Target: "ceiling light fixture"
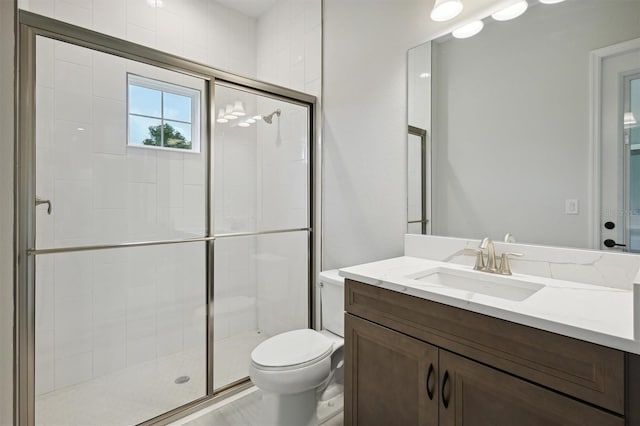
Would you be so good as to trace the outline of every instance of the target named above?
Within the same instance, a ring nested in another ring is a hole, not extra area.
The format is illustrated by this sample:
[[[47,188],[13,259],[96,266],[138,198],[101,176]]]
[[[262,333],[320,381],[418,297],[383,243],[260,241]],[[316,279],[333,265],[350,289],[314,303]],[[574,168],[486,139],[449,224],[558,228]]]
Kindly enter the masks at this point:
[[[625,112],[623,118],[624,124],[624,128],[627,129],[632,127],[636,127],[637,123],[637,121],[633,113],[634,112]]]
[[[227,123],[228,121],[229,120],[225,118],[225,110],[221,108],[219,111],[218,116],[216,122],[221,123]]]
[[[566,0],[538,0],[543,4],[556,4],[564,1]]]
[[[230,120],[234,120],[238,118],[237,116],[233,114],[233,106],[229,104],[225,106],[225,113],[224,118]]]
[[[526,0],[522,0],[495,13],[491,15],[494,20],[501,21],[505,21],[510,20],[516,18],[524,13],[528,9],[528,4]]]
[[[460,14],[463,8],[463,4],[461,0],[436,0],[433,8],[431,12],[430,16],[433,21],[442,22],[450,20],[454,18]]]
[[[419,74],[419,78],[428,78],[432,75],[431,74],[427,72],[422,72],[424,73]]]
[[[246,120],[246,122],[252,124],[256,123],[256,120],[254,118],[250,118]]]
[[[483,21],[479,20],[467,24],[463,26],[458,28],[451,33],[455,38],[462,39],[469,38],[479,33],[483,29],[484,25]]]
[[[244,127],[245,128],[250,126],[250,124],[246,122],[242,122],[238,123],[239,128],[240,127]]]
[[[233,107],[232,114],[239,117],[241,116],[245,116],[246,115],[242,101],[235,101]]]

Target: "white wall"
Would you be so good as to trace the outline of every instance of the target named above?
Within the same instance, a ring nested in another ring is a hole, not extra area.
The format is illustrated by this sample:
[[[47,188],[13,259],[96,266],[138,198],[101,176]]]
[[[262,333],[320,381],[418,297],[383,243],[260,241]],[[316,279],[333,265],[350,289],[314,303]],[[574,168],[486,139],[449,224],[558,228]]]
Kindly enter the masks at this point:
[[[407,79],[406,69],[407,50],[429,39],[430,35],[452,24],[436,24],[428,17],[434,2],[421,0],[325,0],[323,22],[323,113],[324,175],[323,186],[323,270],[400,255],[403,249],[403,236],[406,231],[406,201]],[[497,0],[468,1],[462,20]]]
[[[433,202],[433,234],[469,238],[491,237],[497,240],[509,231],[521,242],[585,248],[591,246],[588,201],[591,190],[589,182],[589,51],[640,36],[638,18],[639,2],[603,2],[596,0],[567,2],[552,6],[536,5],[514,21],[499,23],[490,20],[480,34],[470,39],[434,43]],[[580,215],[565,215],[565,199],[579,199]]]
[[[11,0],[0,0],[0,128],[4,129],[5,137],[0,144],[0,197],[3,201],[0,210],[0,425],[13,425],[13,282],[14,261],[13,250],[13,170],[14,146],[13,142],[14,120],[14,28],[15,2]]]

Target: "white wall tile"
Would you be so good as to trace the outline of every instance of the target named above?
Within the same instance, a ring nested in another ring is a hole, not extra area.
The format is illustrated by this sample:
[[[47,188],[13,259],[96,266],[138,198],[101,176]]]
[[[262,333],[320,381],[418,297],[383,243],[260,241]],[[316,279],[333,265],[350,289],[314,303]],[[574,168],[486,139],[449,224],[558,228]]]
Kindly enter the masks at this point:
[[[51,147],[51,139],[54,129],[54,91],[52,88],[38,85],[36,88],[36,112],[37,116],[36,125],[36,141],[37,149],[47,149]]]
[[[88,380],[92,377],[92,352],[85,352],[87,353],[78,354],[56,360],[55,365],[55,385],[57,389],[76,384]]]
[[[61,120],[88,123],[92,121],[91,95],[92,95],[92,71],[90,67],[83,66],[64,61],[55,61],[55,97],[54,101],[55,109],[55,118]]]
[[[124,39],[126,36],[126,6],[127,0],[93,0],[93,30],[100,32],[116,37]]]
[[[55,42],[55,59],[89,67],[92,65],[92,54],[91,50],[72,44],[63,42]]]
[[[204,152],[198,154],[191,154],[193,155],[186,154],[184,158],[184,185],[201,185],[205,180],[205,171]]]
[[[38,86],[50,87],[54,87],[54,44],[53,40],[43,37],[36,37],[36,82]]]
[[[121,101],[126,101],[127,94],[126,69],[125,60],[112,55],[105,54],[100,52],[93,52],[93,95],[96,96]],[[96,111],[96,119],[100,119],[100,113]]]
[[[305,81],[311,81],[320,78],[321,72],[321,56],[317,53],[321,51],[321,27],[318,26],[305,34],[305,56],[306,60],[305,71]]]
[[[54,16],[54,1],[50,0],[20,0],[17,6],[21,9],[25,9],[45,16]]]
[[[168,152],[159,152],[157,161],[158,197],[158,204],[161,207],[176,208],[183,208],[184,167],[183,154]]]
[[[93,196],[93,186],[91,181],[55,180],[55,192],[54,207],[52,215],[55,221],[54,235],[56,240],[89,239],[93,234],[94,228],[92,220],[93,214],[92,202]]]
[[[55,271],[54,260],[53,256],[41,256],[36,261],[36,310],[35,314],[36,332],[53,331],[54,325],[55,287],[54,275]]]
[[[35,392],[37,396],[51,391],[55,389],[54,374],[54,333],[53,329],[48,331],[36,331],[35,370],[36,371],[35,378]]]
[[[141,28],[155,32],[156,28],[156,14],[157,8],[151,5],[145,0],[126,0],[126,6],[127,22]]]
[[[94,208],[95,223],[100,225],[96,227],[96,240],[98,239],[106,243],[121,243],[124,241],[129,241],[127,230],[125,225],[127,217],[126,209],[108,208]]]
[[[147,28],[145,28],[128,22],[127,27],[127,40],[144,46],[149,47],[155,48],[156,44],[156,35],[155,31]]]
[[[93,310],[94,332],[98,333],[104,328],[114,327],[114,324],[124,323],[126,319],[127,305],[127,289],[128,285],[127,276],[127,263],[112,263],[100,262],[96,260],[96,264],[94,265],[93,288]]]
[[[158,177],[157,174],[157,155],[158,151],[145,149],[129,149],[126,158],[127,166],[128,182],[149,183],[156,183]]]
[[[122,101],[93,97],[93,106],[95,117],[93,128],[94,141],[93,146],[94,152],[108,154],[116,154],[125,155],[127,148],[126,119],[126,103]]]
[[[202,235],[205,228],[205,193],[203,185],[184,185],[184,206],[183,217],[185,229],[190,231],[197,235]]]
[[[87,28],[91,28],[92,22],[91,1],[82,2],[61,0],[54,0],[54,10],[55,18],[75,25]]]
[[[96,328],[94,332],[93,371],[93,376],[97,377],[123,369],[126,365],[126,324],[124,320],[110,323]]]
[[[84,299],[92,295],[93,271],[92,258],[90,253],[86,252],[79,252],[68,256],[62,255],[54,255],[54,265],[55,293],[55,299],[57,303],[67,299],[82,298]]]
[[[56,300],[55,315],[55,354],[56,360],[82,353],[90,352],[92,349],[92,300],[90,292],[88,295]]]
[[[105,154],[93,154],[94,187],[93,200],[93,207],[99,209],[107,208],[120,209],[124,209],[128,206],[127,201],[127,160],[126,156]]]
[[[184,53],[183,47],[185,42],[184,29],[182,25],[177,25],[175,24],[182,21],[181,16],[171,12],[165,8],[160,8],[157,12],[157,48],[166,52],[178,55],[183,55]]]
[[[127,220],[127,225],[129,232],[130,238],[141,238],[153,236],[157,225],[157,193],[155,184],[145,183],[127,183],[126,187],[127,211],[128,215]]]

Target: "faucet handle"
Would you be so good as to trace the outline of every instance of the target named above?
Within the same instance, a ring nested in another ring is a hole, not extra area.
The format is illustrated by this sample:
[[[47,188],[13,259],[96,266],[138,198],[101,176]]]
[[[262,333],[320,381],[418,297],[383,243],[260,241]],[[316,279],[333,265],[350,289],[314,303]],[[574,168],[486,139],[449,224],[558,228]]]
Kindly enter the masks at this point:
[[[521,253],[511,252],[504,252],[501,256],[500,266],[498,272],[499,274],[506,275],[512,275],[511,269],[510,268],[509,257],[512,256],[517,257],[521,257],[525,255]]]
[[[485,266],[483,250],[481,249],[475,249],[476,257],[476,261],[474,267],[472,269],[481,271],[485,270]]]

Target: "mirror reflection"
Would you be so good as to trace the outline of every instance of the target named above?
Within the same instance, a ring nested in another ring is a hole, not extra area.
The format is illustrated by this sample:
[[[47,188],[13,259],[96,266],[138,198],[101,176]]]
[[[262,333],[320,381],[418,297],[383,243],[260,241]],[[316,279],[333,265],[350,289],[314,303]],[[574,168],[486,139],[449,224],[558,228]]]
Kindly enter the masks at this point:
[[[411,49],[408,55],[408,125],[425,130],[427,137],[427,151],[419,160],[426,165],[416,172],[416,137],[408,131],[408,232],[471,238],[489,237],[498,240],[510,232],[518,242],[526,243],[640,252],[640,148],[635,121],[639,119],[638,90],[640,74],[640,0],[568,0],[552,5],[530,0],[527,11],[513,20],[499,21],[487,16],[480,32],[468,38],[456,38],[449,34]],[[428,229],[414,226],[411,221],[428,219]],[[430,187],[417,202],[419,186]],[[425,204],[427,213],[422,216],[416,206]]]

